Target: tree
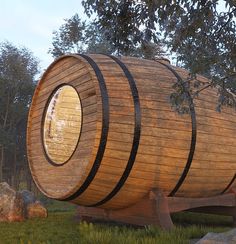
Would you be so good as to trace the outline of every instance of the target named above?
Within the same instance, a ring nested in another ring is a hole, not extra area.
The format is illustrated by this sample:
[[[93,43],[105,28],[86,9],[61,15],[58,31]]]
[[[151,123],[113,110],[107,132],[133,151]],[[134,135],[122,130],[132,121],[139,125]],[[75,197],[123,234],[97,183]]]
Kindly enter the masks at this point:
[[[82,22],[78,15],[77,13],[69,19],[65,19],[65,24],[61,25],[61,26],[58,31],[54,31],[53,34],[53,39],[52,43],[53,47],[49,49],[49,53],[51,53],[53,57],[57,57],[70,52],[77,53],[81,52],[80,53],[84,52],[84,47],[83,45],[86,39],[85,36],[85,32],[86,26],[85,22]]]
[[[136,35],[142,35],[142,32],[137,29],[134,33],[132,27],[130,30],[127,39],[125,34],[125,30],[122,30],[123,27],[119,27],[118,39],[115,35],[114,39],[110,33],[110,29],[106,29],[106,26],[99,25],[96,21],[88,23],[82,22],[77,13],[75,15],[68,19],[65,19],[65,23],[60,27],[58,31],[53,31],[53,43],[52,41],[53,48],[49,48],[49,53],[51,53],[53,57],[57,57],[67,53],[102,53],[107,54],[126,55],[142,57],[147,58],[151,57],[153,58],[159,56],[163,53],[161,45],[158,45],[151,40],[144,40],[138,44]],[[120,33],[121,31],[123,35]]]
[[[156,43],[149,41],[151,42],[145,41],[142,42],[142,43],[131,52],[129,54],[130,56],[139,57],[146,59],[157,59],[162,57],[166,55],[166,54],[163,49],[163,44],[161,43]]]
[[[85,31],[86,40],[84,43],[87,47],[85,52],[88,53],[97,53],[112,54],[114,51],[114,49],[107,40],[105,36],[104,32],[101,31],[96,23],[92,22],[93,23],[88,24]]]
[[[146,12],[147,11],[143,11],[142,4],[137,4],[136,1],[112,1],[114,0],[106,1],[101,1],[90,0],[86,1],[83,1],[83,5],[88,16],[90,17],[94,12],[97,15],[96,22],[101,30],[103,31],[107,39],[110,43],[117,51],[117,55],[130,55],[137,46],[147,43],[158,43],[158,37],[155,32],[156,30],[154,23],[145,18]]]
[[[26,156],[26,133],[27,117],[30,104],[35,85],[35,76],[38,72],[38,61],[27,48],[18,48],[7,42],[0,43],[0,181],[5,180],[10,181],[10,183],[16,186],[17,180],[16,180],[20,170],[25,166],[27,161]]]
[[[162,38],[172,54],[176,54],[179,65],[188,69],[193,77],[197,72],[206,76],[211,80],[209,86],[217,86],[220,93],[219,104],[226,104],[236,105],[236,100],[232,92],[235,92],[236,74],[235,66],[236,62],[236,5],[235,1],[229,0],[205,0],[197,1],[181,0],[151,1],[147,0],[135,1],[123,0],[115,1],[111,0],[107,1],[84,0],[83,5],[89,17],[94,12],[97,16],[96,20],[100,28],[106,29],[107,37],[119,46],[119,50],[122,50],[125,54],[130,48],[130,44],[128,41],[132,35],[134,43],[141,45],[144,41],[152,41],[156,43]],[[188,90],[190,79],[182,84],[186,84],[184,91]],[[225,4],[225,7],[222,11],[219,7],[220,2]]]

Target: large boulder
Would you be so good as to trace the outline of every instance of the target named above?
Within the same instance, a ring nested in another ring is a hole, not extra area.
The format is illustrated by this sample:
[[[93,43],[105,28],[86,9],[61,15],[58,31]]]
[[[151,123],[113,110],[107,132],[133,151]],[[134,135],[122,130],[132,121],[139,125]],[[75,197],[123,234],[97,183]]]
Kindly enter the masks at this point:
[[[17,192],[11,188],[8,184],[4,182],[5,183],[0,183],[0,221],[12,222],[17,221],[22,221],[26,219],[39,217],[44,218],[48,217],[47,216],[47,209],[38,201],[36,199],[33,193],[29,191],[25,190],[21,191],[22,192]]]
[[[24,219],[24,204],[23,200],[22,195],[11,188],[8,184],[4,182],[5,183],[0,183],[0,221],[6,221],[10,222],[17,221],[23,221]]]
[[[233,230],[223,233],[209,233],[206,235],[195,244],[235,244],[236,242],[236,229],[233,229]]]

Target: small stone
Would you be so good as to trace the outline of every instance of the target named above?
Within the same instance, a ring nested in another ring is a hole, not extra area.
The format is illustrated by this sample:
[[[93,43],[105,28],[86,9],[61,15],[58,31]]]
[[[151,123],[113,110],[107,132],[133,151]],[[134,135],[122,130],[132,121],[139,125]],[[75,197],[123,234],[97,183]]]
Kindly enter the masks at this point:
[[[37,202],[31,203],[27,206],[27,217],[28,219],[35,218],[46,218],[47,216],[47,210],[39,201],[35,201]]]
[[[21,193],[19,194],[21,194],[24,201],[24,204],[27,205],[31,203],[33,203],[37,200],[36,199],[33,193],[27,190],[23,190],[19,192]]]

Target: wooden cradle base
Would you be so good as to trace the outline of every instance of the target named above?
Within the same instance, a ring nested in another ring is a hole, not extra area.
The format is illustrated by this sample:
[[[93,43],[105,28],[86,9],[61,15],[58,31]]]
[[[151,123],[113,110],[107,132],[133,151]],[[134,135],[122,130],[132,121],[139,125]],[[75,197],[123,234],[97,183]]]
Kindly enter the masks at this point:
[[[132,206],[127,208],[116,210],[107,210],[99,208],[78,206],[78,215],[80,220],[91,221],[95,220],[110,221],[120,222],[139,226],[152,225],[156,225],[166,230],[171,230],[174,226],[170,214],[173,213],[189,210],[188,211],[225,215],[228,216],[232,216],[235,224],[236,224],[236,195],[233,191],[218,196],[206,198],[190,198],[168,197],[164,196],[162,192],[156,190],[152,190],[146,197],[139,202]]]

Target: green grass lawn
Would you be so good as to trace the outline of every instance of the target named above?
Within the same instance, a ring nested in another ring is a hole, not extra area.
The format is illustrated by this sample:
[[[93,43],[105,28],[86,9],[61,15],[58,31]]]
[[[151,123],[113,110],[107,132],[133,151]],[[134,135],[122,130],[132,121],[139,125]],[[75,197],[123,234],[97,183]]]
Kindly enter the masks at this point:
[[[121,244],[144,243],[156,244],[157,243],[164,244],[168,243],[179,244],[189,243],[189,239],[199,238],[208,232],[222,232],[231,228],[232,223],[230,218],[224,217],[203,215],[196,213],[184,213],[176,214],[172,217],[176,225],[175,229],[170,232],[162,231],[156,227],[136,228],[124,226],[105,224],[88,224],[84,222],[80,223],[75,219],[76,211],[74,206],[68,204],[56,202],[48,202],[47,206],[49,210],[49,217],[46,219],[41,219],[29,220],[19,223],[0,223],[0,244],[10,243],[33,244],[42,243],[49,244],[53,243],[57,244],[62,243],[71,243],[112,244],[117,243]]]

